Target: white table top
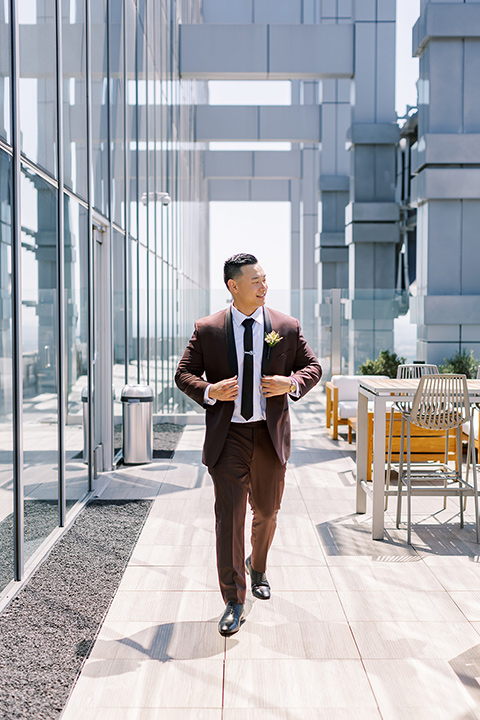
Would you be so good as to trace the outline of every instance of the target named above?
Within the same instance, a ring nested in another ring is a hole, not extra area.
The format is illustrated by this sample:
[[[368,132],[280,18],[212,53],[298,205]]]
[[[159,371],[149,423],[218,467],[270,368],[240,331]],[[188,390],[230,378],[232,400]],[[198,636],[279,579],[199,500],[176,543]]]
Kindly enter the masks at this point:
[[[420,378],[410,379],[393,379],[383,378],[375,379],[370,377],[359,381],[359,388],[365,389],[370,393],[377,396],[384,396],[409,393],[413,396],[418,386]],[[480,379],[467,380],[469,396],[480,396]]]

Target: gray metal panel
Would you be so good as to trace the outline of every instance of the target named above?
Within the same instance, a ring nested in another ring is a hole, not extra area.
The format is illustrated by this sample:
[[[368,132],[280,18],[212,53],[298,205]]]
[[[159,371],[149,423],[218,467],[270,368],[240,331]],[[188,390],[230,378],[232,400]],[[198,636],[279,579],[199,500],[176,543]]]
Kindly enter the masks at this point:
[[[299,24],[302,22],[302,4],[301,0],[254,0],[254,23]],[[226,2],[223,0],[226,5],[235,4],[235,2]]]
[[[382,203],[378,202],[374,203],[349,203],[345,210],[345,220],[346,224],[353,222],[398,222],[400,214],[398,203],[386,202]]]
[[[355,84],[353,112],[356,120],[366,123],[372,123],[376,121],[375,106],[376,100],[375,87],[376,67],[377,61],[375,49],[376,43],[376,23],[355,23]],[[364,3],[356,3],[357,11],[360,5]]]
[[[388,144],[397,144],[400,138],[400,129],[396,123],[360,123],[354,122],[350,127],[347,134],[347,139],[356,145],[361,144],[369,144],[373,145]]]
[[[348,247],[320,247],[319,258],[321,263],[333,263],[339,262],[344,263],[348,262]]]
[[[386,23],[378,23],[376,29],[376,49],[377,59],[375,95],[376,93],[375,113],[375,120],[378,122],[396,122],[395,103],[395,82],[393,81],[395,77],[395,43],[396,39],[395,30],[395,22],[388,22]],[[382,0],[378,7],[386,7],[391,4],[390,0]]]
[[[226,79],[255,79],[266,78],[277,79],[342,77],[347,78],[353,77],[353,24],[328,26],[316,25],[245,25],[183,24],[179,26],[180,36],[180,73],[183,78]]]
[[[363,0],[360,2],[356,1],[354,5],[354,17],[356,22],[360,21],[364,22],[369,21],[375,21],[377,18],[377,0]]]
[[[394,223],[351,223],[345,227],[345,236],[346,244],[359,243],[381,244],[398,243],[400,238],[398,224]],[[390,281],[383,285],[381,280],[379,284],[374,284],[370,287],[387,287],[391,286]]]
[[[286,180],[258,180],[212,179],[208,181],[209,193],[208,197],[209,201],[268,201],[287,202],[291,200],[290,181]]]
[[[450,134],[441,133],[433,135],[429,133],[420,138],[418,142],[412,147],[411,166],[413,172],[418,172],[424,165],[457,164],[471,164],[480,165],[480,133]]]
[[[349,176],[345,175],[321,175],[319,181],[319,191],[349,191],[350,180]]]
[[[250,201],[290,201],[291,196],[290,189],[290,180],[271,180],[255,179],[250,182]]]
[[[440,318],[442,325],[478,325],[480,316],[480,295],[429,295],[422,297],[417,297],[417,304],[421,306],[416,311],[424,320],[424,324],[436,324]]]
[[[480,180],[480,169],[464,168],[426,168],[413,178],[412,183],[412,198],[418,203],[428,199],[468,199],[477,200],[479,196]]]
[[[274,141],[318,143],[321,139],[321,122],[322,108],[316,105],[306,106],[235,106],[197,105],[195,109],[196,117],[196,142],[221,141]]]
[[[434,3],[429,2],[425,8],[413,29],[413,54],[420,57],[430,40],[434,38],[457,38],[480,37],[480,6],[479,2],[463,3],[444,2]]]
[[[254,169],[254,164],[253,159],[254,153],[250,152],[236,151],[205,151],[204,174],[205,178],[249,178],[253,177]]]
[[[428,106],[429,118],[429,128],[431,133],[463,133],[463,72],[464,50],[463,41],[437,40],[429,46],[429,102]]]
[[[348,78],[353,76],[353,24],[339,25],[293,25],[289,26],[275,25],[269,25],[270,58],[269,71],[271,77],[300,78],[328,78],[339,77]]]
[[[349,175],[350,169],[350,156],[346,148],[347,131],[351,124],[352,111],[349,104],[337,104],[337,132],[336,136],[337,150],[337,160],[336,173],[340,175]]]
[[[462,202],[428,202],[426,218],[426,231],[422,236],[423,243],[421,264],[424,265],[421,269],[422,287],[426,289],[426,294],[439,295],[457,295],[462,292],[461,283],[461,260]]]
[[[231,179],[227,181],[223,180],[210,179],[208,182],[209,191],[209,195],[208,199],[211,201],[250,201],[250,189],[248,180],[237,180]]]
[[[396,19],[396,0],[380,0],[382,1],[377,3],[377,20],[380,22],[384,22],[395,23]]]
[[[204,23],[231,23],[246,24],[253,21],[253,0],[235,0],[235,2],[225,2],[225,0],[202,0],[202,13]]]
[[[463,95],[464,133],[480,133],[480,94],[479,89],[480,67],[480,42],[477,40],[470,40],[466,39],[464,42],[464,91]]]
[[[284,152],[280,151],[263,151],[253,152],[231,151],[206,151],[205,156],[205,178],[243,178],[248,179],[259,178],[283,178],[288,179],[301,177],[301,151]]]
[[[462,293],[470,294],[478,294],[480,291],[480,250],[479,243],[480,221],[480,200],[476,201],[466,201],[462,203],[462,226],[461,235],[462,239],[461,264],[461,281]],[[477,320],[480,324],[480,315]]]
[[[226,79],[255,79],[267,77],[267,25],[187,24],[181,24],[179,28],[180,38],[180,47],[179,64],[181,76],[185,78]]]
[[[257,106],[227,106],[199,105],[195,107],[196,121],[195,125],[196,131],[195,137],[196,141],[220,141],[224,140],[255,141],[259,139],[258,116]]]
[[[260,151],[254,153],[254,178],[298,178],[302,177],[301,157],[301,151],[279,152]]]
[[[322,107],[316,105],[292,106],[262,106],[258,107],[259,115],[259,140],[272,140],[292,142],[320,142],[322,135],[321,125],[322,121]]]

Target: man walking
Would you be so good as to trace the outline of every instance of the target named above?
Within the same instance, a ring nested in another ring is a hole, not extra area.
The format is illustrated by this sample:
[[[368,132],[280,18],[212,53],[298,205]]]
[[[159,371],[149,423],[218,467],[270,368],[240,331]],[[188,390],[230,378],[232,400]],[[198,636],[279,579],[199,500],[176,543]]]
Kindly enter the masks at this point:
[[[179,364],[175,378],[178,387],[206,409],[206,433],[202,458],[213,480],[215,495],[217,567],[220,587],[227,608],[219,623],[219,633],[227,637],[236,633],[243,622],[246,590],[245,569],[250,576],[252,593],[257,599],[270,599],[270,587],[266,575],[267,556],[276,528],[276,519],[283,493],[286,464],[290,454],[290,424],[287,395],[294,401],[306,394],[321,378],[321,367],[302,334],[297,320],[265,307],[267,285],[265,273],[253,255],[237,254],[224,263],[224,279],[233,299],[231,307],[196,322],[194,333]],[[245,562],[244,531],[247,497],[253,510],[251,542],[252,552]]]

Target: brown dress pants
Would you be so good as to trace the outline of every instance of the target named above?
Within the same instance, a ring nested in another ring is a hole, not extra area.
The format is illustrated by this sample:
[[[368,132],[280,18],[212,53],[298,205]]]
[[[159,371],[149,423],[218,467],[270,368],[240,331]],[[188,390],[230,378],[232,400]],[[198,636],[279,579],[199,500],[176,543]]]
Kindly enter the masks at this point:
[[[283,495],[286,466],[282,465],[274,449],[265,421],[249,423],[231,423],[224,447],[217,463],[208,469],[214,483],[215,501],[217,567],[221,593],[225,602],[232,601],[244,604],[246,595],[244,530],[247,497],[253,512],[251,541],[252,547],[252,567],[258,572],[265,572],[268,551],[271,545],[276,527],[276,519]]]

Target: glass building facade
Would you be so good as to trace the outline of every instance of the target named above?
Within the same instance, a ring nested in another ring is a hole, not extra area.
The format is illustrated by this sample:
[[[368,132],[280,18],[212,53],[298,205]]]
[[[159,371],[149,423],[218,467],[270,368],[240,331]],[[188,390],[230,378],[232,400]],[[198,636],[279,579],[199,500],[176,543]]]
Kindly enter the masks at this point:
[[[207,186],[203,177],[202,144],[194,144],[193,105],[206,100],[206,83],[178,79],[178,24],[199,21],[200,1],[161,0],[0,0],[0,592],[24,575],[58,526],[64,526],[73,507],[94,488],[96,473],[111,468],[120,445],[121,389],[125,383],[148,383],[154,391],[154,413],[184,411],[184,401],[175,391],[173,374],[195,319],[208,313],[208,231]],[[171,205],[163,206],[161,192],[171,195]]]

